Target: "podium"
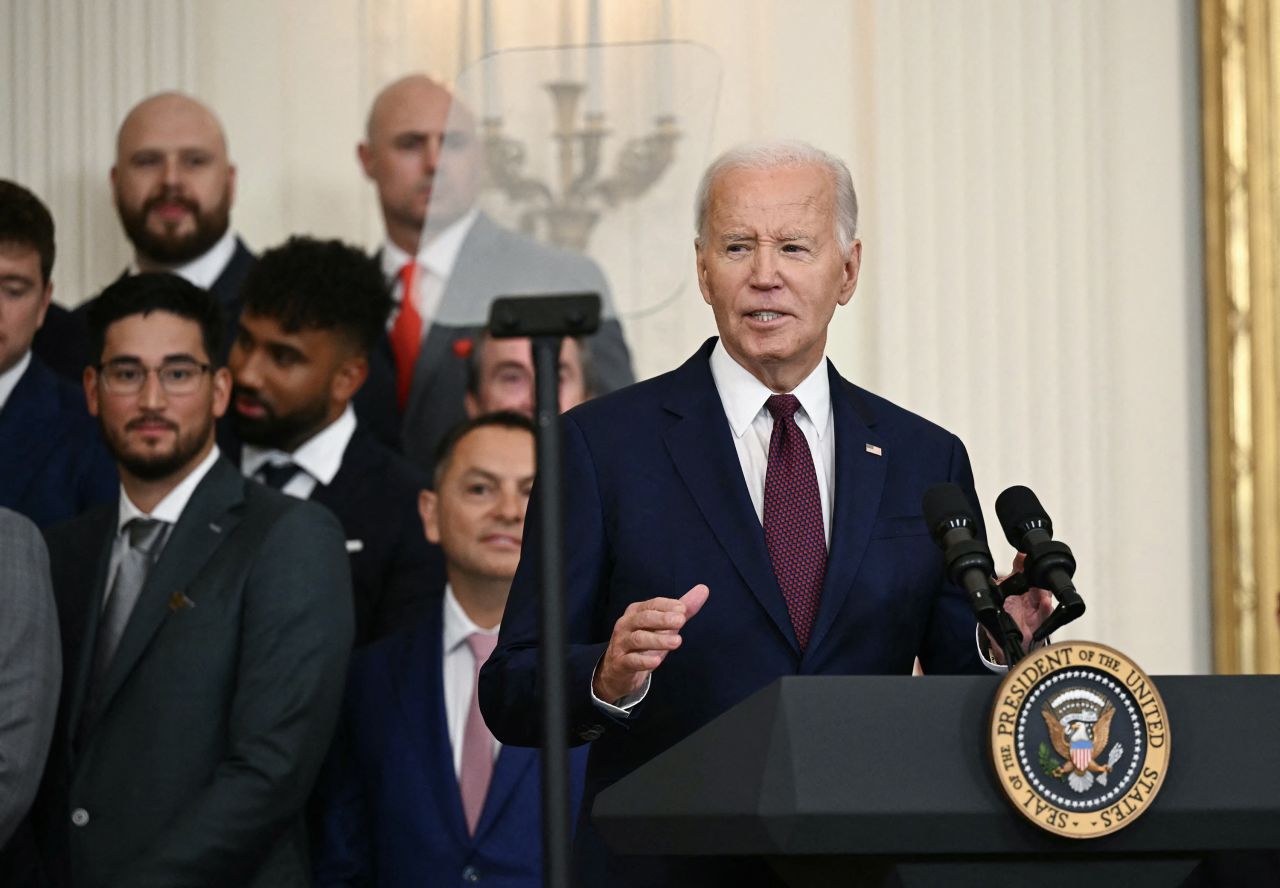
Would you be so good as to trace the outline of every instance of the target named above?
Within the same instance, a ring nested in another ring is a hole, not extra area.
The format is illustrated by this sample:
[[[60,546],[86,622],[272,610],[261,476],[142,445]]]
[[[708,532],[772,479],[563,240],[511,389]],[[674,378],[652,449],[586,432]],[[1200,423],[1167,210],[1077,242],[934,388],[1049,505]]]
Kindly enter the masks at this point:
[[[748,855],[767,861],[788,886],[901,885],[1160,886],[1184,884],[1208,854],[1280,850],[1280,677],[1156,676],[1171,724],[1170,767],[1160,794],[1141,817],[1116,833],[1085,841],[1042,832],[1015,811],[998,786],[989,760],[988,719],[999,677],[926,677],[851,676],[781,678],[599,794],[592,815],[605,841],[619,854]]]

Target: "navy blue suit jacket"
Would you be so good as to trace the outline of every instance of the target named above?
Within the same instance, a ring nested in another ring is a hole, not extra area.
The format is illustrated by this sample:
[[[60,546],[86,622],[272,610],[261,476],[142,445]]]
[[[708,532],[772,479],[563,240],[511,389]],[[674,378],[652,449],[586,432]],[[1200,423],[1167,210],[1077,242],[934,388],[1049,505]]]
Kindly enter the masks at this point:
[[[115,500],[120,490],[115,465],[103,442],[97,421],[88,414],[83,389],[59,378],[35,355],[0,413],[0,505],[22,513],[42,528],[73,518],[90,507]]]
[[[508,888],[538,888],[541,884],[540,760],[537,751],[504,746],[499,753],[475,837],[467,834],[446,724],[442,678],[442,607],[436,606],[416,630],[386,638],[357,652],[353,659],[344,713],[325,782],[324,840],[316,857],[316,886],[468,886],[473,883]],[[571,765],[574,810],[581,798],[584,756],[576,750]]]
[[[931,484],[954,480],[976,501],[967,453],[956,436],[844,380],[828,363],[836,448],[832,539],[824,588],[809,646],[801,652],[768,556],[761,524],[753,508],[709,365],[714,338],[679,369],[578,407],[565,416],[565,479],[571,742],[592,741],[574,866],[582,885],[754,884],[762,868],[692,870],[675,861],[612,858],[584,817],[597,793],[781,675],[909,673],[918,654],[927,673],[984,671],[976,650],[974,621],[965,594],[944,579],[941,557],[921,516],[921,497]],[[488,724],[503,743],[538,744],[540,702],[537,690],[539,506],[531,502],[522,557],[504,617],[499,645],[481,674],[481,705]],[[653,674],[648,694],[625,723],[605,717],[590,699],[590,680],[615,623],[629,604],[659,596],[678,597],[699,582],[710,586],[708,602],[682,632],[683,643]]]

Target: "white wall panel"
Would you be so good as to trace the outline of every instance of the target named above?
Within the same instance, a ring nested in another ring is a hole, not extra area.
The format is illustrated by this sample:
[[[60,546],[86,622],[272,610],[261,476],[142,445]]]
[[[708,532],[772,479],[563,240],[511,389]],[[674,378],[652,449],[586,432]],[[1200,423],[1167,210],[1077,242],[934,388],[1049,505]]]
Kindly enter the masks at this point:
[[[848,376],[957,431],[968,443],[989,520],[997,491],[1024,482],[1039,492],[1081,560],[1080,583],[1091,609],[1076,631],[1126,649],[1152,672],[1208,669],[1207,586],[1195,19],[1191,0],[1028,2],[1021,0],[745,0],[672,2],[673,36],[705,44],[719,56],[724,75],[712,139],[716,150],[747,138],[795,135],[848,158],[862,199],[863,278],[852,305],[837,313],[828,352]],[[381,220],[353,155],[372,95],[388,80],[415,68],[449,78],[480,53],[480,0],[0,0],[0,175],[15,176],[47,198],[59,223],[58,297],[70,305],[112,278],[127,257],[106,186],[116,127],[126,108],[151,91],[174,87],[192,90],[220,112],[240,174],[234,222],[259,249],[300,230],[376,244]],[[628,327],[644,375],[673,366],[714,328],[693,282],[691,248],[652,261],[685,265],[690,271],[681,301],[666,312]],[[555,44],[558,3],[493,0],[497,49]],[[648,40],[658,37],[660,0],[603,0],[605,41]],[[691,208],[654,222],[691,228]]]

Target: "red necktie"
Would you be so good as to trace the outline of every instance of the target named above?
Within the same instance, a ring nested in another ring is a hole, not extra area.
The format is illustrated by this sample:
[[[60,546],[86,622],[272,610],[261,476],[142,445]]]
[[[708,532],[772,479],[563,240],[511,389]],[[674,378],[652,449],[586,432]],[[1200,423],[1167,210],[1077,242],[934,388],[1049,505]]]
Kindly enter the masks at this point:
[[[801,650],[806,650],[817,611],[825,575],[827,550],[821,502],[812,455],[806,439],[793,418],[800,404],[795,395],[772,395],[765,404],[774,419],[769,447],[764,496],[763,525],[766,544]]]
[[[401,292],[400,310],[390,332],[390,340],[396,366],[396,387],[398,405],[402,413],[406,408],[422,336],[422,320],[416,305],[416,288],[419,266],[412,260],[402,267],[399,273]]]
[[[476,680],[473,690],[463,738],[459,779],[459,786],[464,814],[469,834],[473,836],[480,818],[491,780],[494,764],[494,739],[483,720],[478,703],[479,669],[492,653],[498,636],[474,633],[466,638],[475,660]]]

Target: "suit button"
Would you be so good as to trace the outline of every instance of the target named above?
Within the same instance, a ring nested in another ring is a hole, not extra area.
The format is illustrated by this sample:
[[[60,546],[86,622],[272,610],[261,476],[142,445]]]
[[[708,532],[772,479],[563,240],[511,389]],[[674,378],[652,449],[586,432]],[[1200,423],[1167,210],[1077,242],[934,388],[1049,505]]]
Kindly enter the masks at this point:
[[[90,819],[89,814],[84,808],[76,808],[71,815],[71,821],[75,826],[80,827],[87,825]]]
[[[464,867],[461,874],[464,881],[468,883],[477,883],[480,879],[480,873],[476,867],[469,865]]]

